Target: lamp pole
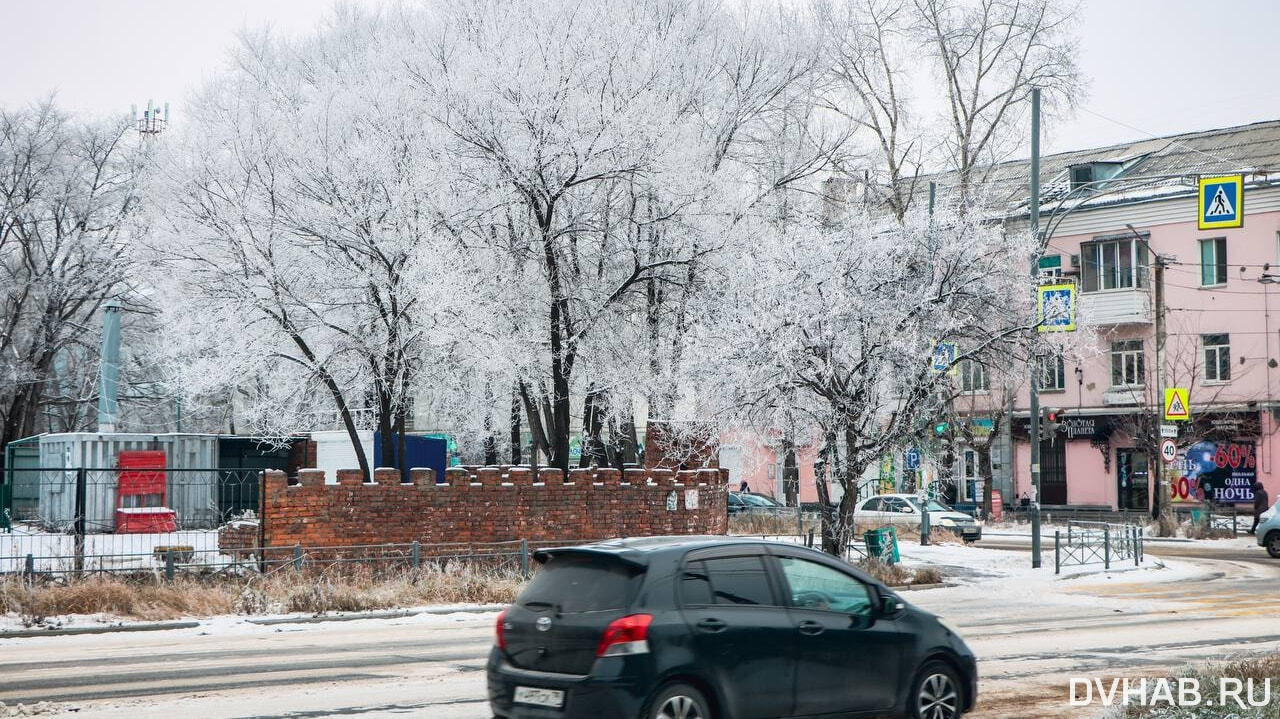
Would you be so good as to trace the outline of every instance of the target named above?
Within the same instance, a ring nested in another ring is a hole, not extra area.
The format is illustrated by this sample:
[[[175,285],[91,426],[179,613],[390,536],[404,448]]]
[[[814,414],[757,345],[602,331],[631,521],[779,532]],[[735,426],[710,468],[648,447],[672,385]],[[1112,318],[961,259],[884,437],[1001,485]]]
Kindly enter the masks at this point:
[[[1030,501],[1032,549],[1032,569],[1041,567],[1040,508],[1040,443],[1038,373],[1038,362],[1033,360],[1030,364],[1029,417],[1030,467],[1031,493]],[[1029,207],[1030,229],[1036,250],[1031,261],[1031,274],[1033,281],[1033,292],[1038,302],[1038,290],[1039,262],[1043,249],[1040,238],[1039,222],[1040,168],[1040,88],[1032,88],[1031,136],[1030,199]]]

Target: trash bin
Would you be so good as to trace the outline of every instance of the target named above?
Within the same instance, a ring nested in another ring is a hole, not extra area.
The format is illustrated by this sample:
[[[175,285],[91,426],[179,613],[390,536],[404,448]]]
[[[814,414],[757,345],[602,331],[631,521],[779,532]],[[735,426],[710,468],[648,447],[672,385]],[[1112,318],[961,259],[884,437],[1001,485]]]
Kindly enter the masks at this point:
[[[864,533],[864,542],[868,557],[882,561],[887,564],[894,564],[900,561],[898,545],[895,528],[891,526],[878,529],[869,530]]]

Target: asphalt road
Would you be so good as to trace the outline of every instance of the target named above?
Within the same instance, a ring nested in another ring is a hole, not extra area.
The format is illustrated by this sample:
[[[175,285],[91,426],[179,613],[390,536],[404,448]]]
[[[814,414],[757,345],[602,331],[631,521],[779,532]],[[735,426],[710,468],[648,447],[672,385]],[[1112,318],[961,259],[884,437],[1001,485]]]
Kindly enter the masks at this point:
[[[223,621],[197,630],[0,640],[0,699],[8,704],[50,701],[79,716],[139,719],[182,717],[430,717],[434,719],[487,719],[483,666],[491,640],[492,614],[460,620],[424,617],[268,627]],[[980,659],[982,694],[976,717],[1099,716],[1101,708],[1073,709],[1067,705],[1068,678],[1154,675],[1174,671],[1188,663],[1280,651],[1280,625],[1275,622],[1275,598],[1280,596],[1280,563],[1248,551],[1216,551],[1184,545],[1148,546],[1151,555],[1178,557],[1198,570],[1194,576],[1178,582],[1157,582],[1121,574],[1091,582],[1070,581],[1052,602],[1011,593],[998,602],[962,588],[914,592],[908,599],[957,623]]]

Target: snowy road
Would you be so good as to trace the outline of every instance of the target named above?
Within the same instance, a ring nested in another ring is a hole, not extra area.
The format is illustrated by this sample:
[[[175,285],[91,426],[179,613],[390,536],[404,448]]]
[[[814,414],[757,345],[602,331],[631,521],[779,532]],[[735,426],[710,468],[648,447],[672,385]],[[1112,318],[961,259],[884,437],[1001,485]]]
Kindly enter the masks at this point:
[[[491,640],[492,614],[263,627],[221,619],[197,630],[11,640],[0,642],[0,701],[59,701],[89,717],[217,717],[426,716],[443,719],[485,718],[483,662]],[[1100,710],[1072,710],[1067,704],[1068,677],[1137,676],[1176,668],[1188,662],[1280,651],[1280,626],[1274,621],[1274,598],[1280,595],[1280,562],[1246,561],[1224,552],[1221,559],[1185,559],[1182,573],[1134,572],[1057,582],[1049,593],[1040,585],[994,592],[989,585],[972,585],[910,593],[910,600],[959,624],[980,659],[983,691],[977,717],[1096,716]]]

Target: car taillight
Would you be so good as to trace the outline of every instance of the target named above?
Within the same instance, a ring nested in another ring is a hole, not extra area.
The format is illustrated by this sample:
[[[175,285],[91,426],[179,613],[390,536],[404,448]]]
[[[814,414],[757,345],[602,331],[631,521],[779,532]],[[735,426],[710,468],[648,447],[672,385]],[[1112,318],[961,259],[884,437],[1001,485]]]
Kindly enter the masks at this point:
[[[503,610],[497,617],[496,624],[495,645],[501,649],[506,649],[504,622],[507,610]]]
[[[649,646],[647,641],[648,629],[653,617],[648,614],[632,614],[613,621],[606,629],[598,646],[597,657],[622,656],[649,653]]]

